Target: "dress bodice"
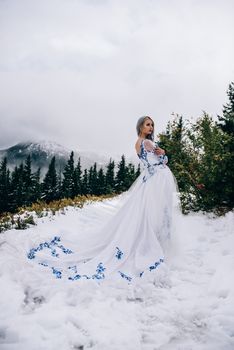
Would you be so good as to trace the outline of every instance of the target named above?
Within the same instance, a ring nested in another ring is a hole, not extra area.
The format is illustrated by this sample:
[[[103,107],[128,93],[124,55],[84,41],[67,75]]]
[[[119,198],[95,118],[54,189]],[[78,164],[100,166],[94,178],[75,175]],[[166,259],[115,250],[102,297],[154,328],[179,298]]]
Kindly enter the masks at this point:
[[[147,139],[143,139],[141,142],[140,149],[140,154],[138,154],[139,159],[142,161],[144,167],[145,173],[145,175],[143,179],[144,182],[151,176],[156,172],[157,168],[165,168],[168,161],[168,157],[166,155],[162,155],[158,156],[155,152],[155,149],[159,147],[157,143]]]

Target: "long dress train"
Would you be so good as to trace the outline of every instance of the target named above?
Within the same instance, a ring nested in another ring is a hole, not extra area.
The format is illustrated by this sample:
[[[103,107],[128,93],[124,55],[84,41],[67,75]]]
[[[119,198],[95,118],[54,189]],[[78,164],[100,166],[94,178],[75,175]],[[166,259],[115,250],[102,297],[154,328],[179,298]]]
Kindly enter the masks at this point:
[[[173,228],[174,203],[177,191],[177,186],[173,175],[166,163],[164,157],[155,155],[155,146],[150,140],[142,140],[139,157],[145,167],[128,191],[123,194],[118,203],[119,207],[117,211],[100,230],[86,237],[77,240],[77,251],[71,250],[63,245],[59,237],[53,237],[50,241],[41,243],[36,247],[32,247],[27,255],[28,259],[36,261],[45,268],[49,268],[57,278],[66,279],[71,281],[90,280],[100,283],[105,280],[125,281],[129,284],[136,280],[143,281],[146,276],[155,274],[165,262],[165,253],[169,244]]]

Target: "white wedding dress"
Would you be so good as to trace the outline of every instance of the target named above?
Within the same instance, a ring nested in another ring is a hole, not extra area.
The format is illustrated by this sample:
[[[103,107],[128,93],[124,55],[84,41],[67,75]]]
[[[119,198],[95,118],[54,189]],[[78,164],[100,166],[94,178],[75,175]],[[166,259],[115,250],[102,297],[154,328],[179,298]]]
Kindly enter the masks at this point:
[[[57,278],[72,281],[95,281],[99,284],[106,280],[130,284],[136,280],[141,283],[158,272],[165,263],[165,257],[173,230],[173,220],[174,204],[177,192],[177,185],[172,173],[166,164],[166,156],[156,156],[155,151],[156,144],[145,138],[141,143],[140,153],[138,155],[144,166],[143,170],[128,191],[121,195],[118,204],[118,209],[105,224],[90,235],[83,237],[78,236],[77,249],[70,251],[69,246],[65,248],[60,238],[56,236],[50,241],[41,243],[36,247],[32,247],[27,255],[28,259],[35,260],[45,268],[50,269]]]

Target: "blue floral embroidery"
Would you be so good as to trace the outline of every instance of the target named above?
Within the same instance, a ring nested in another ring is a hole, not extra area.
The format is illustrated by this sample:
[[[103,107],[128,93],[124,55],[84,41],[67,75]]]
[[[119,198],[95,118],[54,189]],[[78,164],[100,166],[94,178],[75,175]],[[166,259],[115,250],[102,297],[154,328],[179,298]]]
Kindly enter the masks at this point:
[[[121,259],[121,258],[123,254],[123,252],[117,247],[116,246],[117,251],[115,256],[116,256],[117,259]]]
[[[56,244],[61,241],[60,237],[56,236],[51,240],[51,244]]]
[[[162,262],[165,260],[162,258],[160,258],[158,262],[157,260],[154,264],[154,265],[149,266],[149,270],[152,271],[152,270],[157,268],[161,263]]]
[[[52,271],[54,275],[55,273],[56,278],[61,279],[62,277],[62,272],[59,270],[53,267],[52,266]]]
[[[56,249],[51,249],[51,255],[55,257],[59,257],[59,255],[56,251]]]
[[[133,280],[132,279],[132,277],[128,276],[124,273],[120,271],[117,271],[120,273],[121,277],[129,281]]]
[[[78,274],[73,277],[69,277],[68,279],[73,281],[76,280],[80,279],[82,276]]]
[[[164,259],[162,258],[160,258],[158,262],[157,260],[153,265],[149,266],[149,271],[153,271],[152,270],[157,268],[163,261],[164,263]],[[132,279],[132,277],[128,276],[124,273],[120,271],[118,271],[120,274],[122,278],[124,278],[130,282]],[[140,276],[141,278],[144,273],[144,271],[143,271],[139,274],[139,278]]]
[[[100,280],[105,278],[105,276],[103,272],[107,269],[103,266],[102,262],[100,262],[97,267],[96,272],[96,274],[94,274],[91,276],[77,274],[73,277],[70,277],[67,279],[72,280],[77,280],[83,277],[85,277],[87,279],[96,279]],[[72,266],[74,267],[69,267],[69,269],[71,269],[76,273],[77,273],[77,269],[76,266]]]
[[[100,279],[104,279],[105,277],[104,273],[102,272],[107,268],[104,268],[101,262],[100,262],[97,267],[96,271],[97,273],[91,277],[93,278]]]
[[[46,248],[50,249],[51,255],[58,258],[60,256],[56,251],[57,248],[61,249],[64,254],[69,254],[74,253],[70,249],[64,248],[65,247],[57,242],[60,242],[60,237],[55,236],[50,242],[46,242],[39,244],[39,246],[35,248],[30,249],[29,253],[27,255],[28,259],[34,259],[36,252],[40,251]],[[96,273],[90,276],[86,275],[87,274],[82,275],[78,274],[77,267],[76,265],[67,267],[69,271],[74,273],[74,275],[67,278],[73,281],[78,280],[82,278],[91,279],[95,279],[100,280],[105,278],[104,272],[106,269],[101,261],[97,266]],[[63,270],[55,267],[50,267],[53,273],[57,279],[61,279],[63,275]],[[151,271],[157,268],[165,259],[161,258],[153,264],[146,268]],[[121,277],[131,283],[132,277],[120,271],[118,271]],[[117,251],[115,256],[118,260],[122,258],[123,252],[116,246]],[[50,266],[45,262],[39,262],[40,265],[47,267]],[[139,275],[139,277],[143,277],[144,271],[142,271]]]
[[[57,248],[61,249],[64,254],[71,254],[73,253],[72,250],[66,248],[62,245],[60,243],[60,245],[57,243],[61,241],[60,237],[56,236],[49,242],[40,243],[38,247],[30,249],[29,253],[27,255],[28,259],[34,259],[36,254],[36,252],[43,250],[45,248],[47,248],[51,250],[51,255],[54,257],[58,258],[59,256],[59,255],[56,250]]]
[[[72,272],[77,273],[77,269],[76,264],[75,266],[71,266],[71,268],[69,265],[68,269],[74,271]]]
[[[148,153],[154,153],[154,149],[153,151],[147,151],[144,146],[143,141],[145,140],[142,140],[140,148],[140,154],[138,154],[139,159],[143,162],[144,167],[147,171],[147,175],[143,177],[143,182],[146,182],[149,176],[150,178],[156,171],[156,167],[159,166],[161,167],[159,168],[164,168],[166,164],[168,161],[168,157],[165,155],[163,155],[157,156],[158,160],[156,163],[152,164],[149,162],[148,157]],[[155,146],[159,147],[158,146],[158,145],[155,141]]]

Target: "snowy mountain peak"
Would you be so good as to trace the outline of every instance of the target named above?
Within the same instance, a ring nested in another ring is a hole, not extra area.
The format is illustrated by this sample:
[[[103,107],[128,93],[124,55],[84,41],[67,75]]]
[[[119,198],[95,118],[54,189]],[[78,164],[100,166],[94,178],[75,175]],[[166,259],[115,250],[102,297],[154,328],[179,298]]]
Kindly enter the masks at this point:
[[[43,140],[41,140],[37,142],[28,142],[28,148],[29,152],[36,152],[34,151],[44,152],[48,154],[48,155],[57,156],[63,156],[67,157],[71,152],[69,149],[53,141]]]
[[[27,150],[29,153],[34,152],[44,152],[48,154],[49,155],[56,155],[67,156],[71,151],[63,146],[53,141],[44,140],[40,140],[36,142],[31,140],[28,140],[24,142],[20,142],[13,146],[3,151],[17,151],[20,153]]]
[[[8,167],[12,170],[15,166],[19,166],[23,162],[24,162],[29,154],[31,156],[32,164],[32,170],[37,170],[39,166],[43,177],[48,168],[50,162],[53,156],[57,157],[56,158],[56,165],[57,171],[62,171],[71,153],[72,149],[69,149],[53,141],[43,140],[34,141],[28,140],[15,144],[15,145],[3,150],[0,150],[0,160],[6,157],[8,162]],[[96,162],[98,168],[107,164],[109,159],[99,154],[96,154],[92,152],[78,151],[74,150],[74,157],[75,163],[80,156],[82,169],[87,169],[91,166]]]

